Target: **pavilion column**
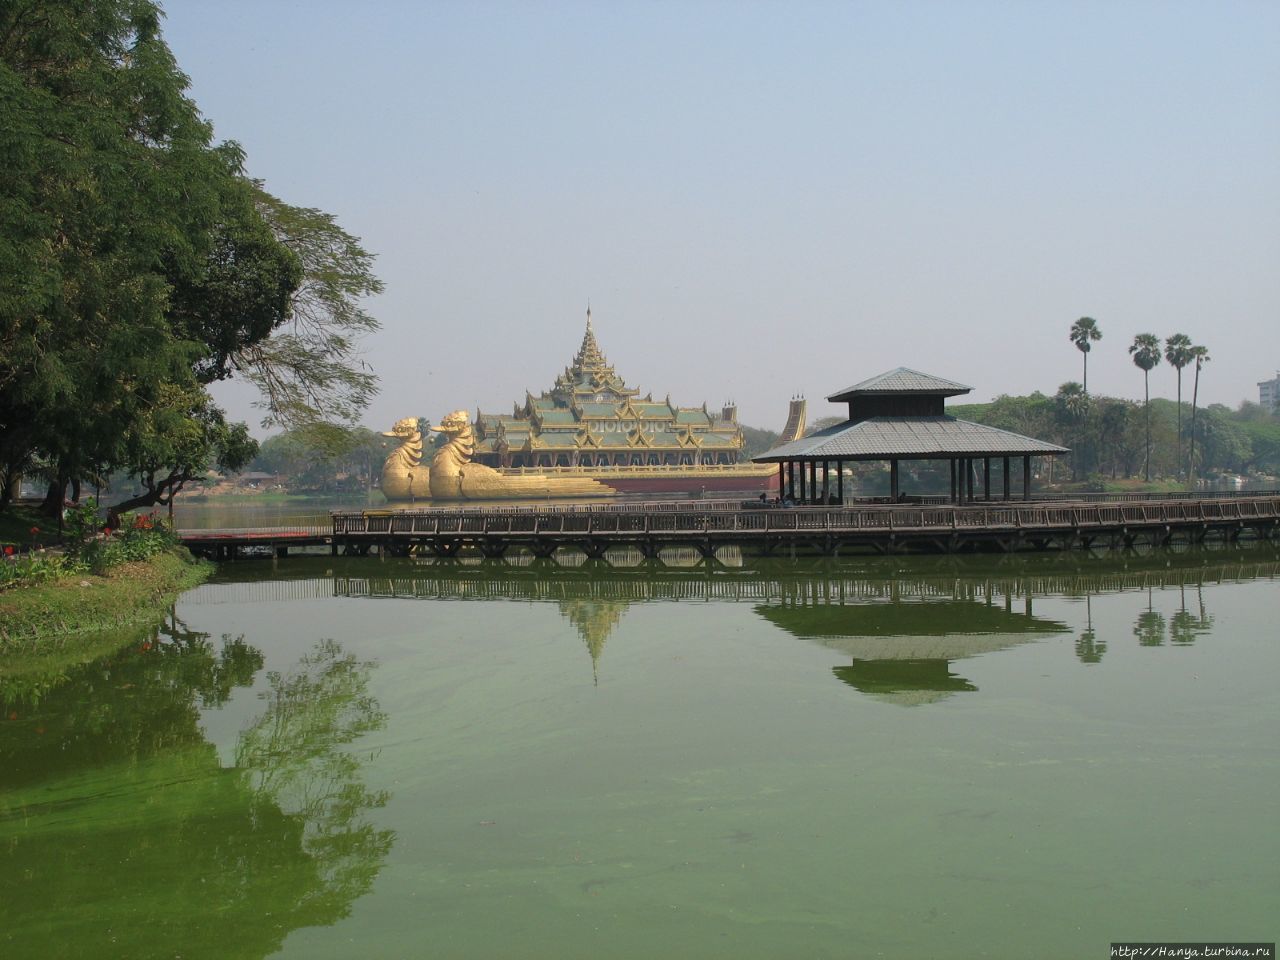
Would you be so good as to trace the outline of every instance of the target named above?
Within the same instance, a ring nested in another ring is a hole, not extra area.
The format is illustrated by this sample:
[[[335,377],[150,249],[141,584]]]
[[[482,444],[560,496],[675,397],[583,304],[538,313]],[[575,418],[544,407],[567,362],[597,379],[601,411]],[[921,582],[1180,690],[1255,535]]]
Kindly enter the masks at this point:
[[[957,493],[957,462],[953,457],[949,461],[950,471],[949,494],[949,502],[955,503],[958,502]]]
[[[837,478],[838,498],[840,505],[844,506],[843,473],[843,461],[837,461]]]
[[[810,502],[816,502],[817,496],[817,462],[812,460],[809,464],[809,479],[810,483],[809,496]]]
[[[1031,458],[1029,454],[1023,456],[1023,501],[1030,501],[1031,477]]]
[[[799,480],[800,478],[798,503],[803,504],[806,500],[806,489],[807,485],[806,480],[806,465],[803,461],[798,464]]]
[[[991,501],[991,482],[990,457],[984,457],[983,460],[984,467],[983,472],[983,492],[985,501]]]
[[[1010,457],[1004,456],[1002,467],[1003,499],[1007,502],[1010,498]]]
[[[897,459],[890,459],[890,495],[891,501],[896,502],[899,496],[899,467]]]
[[[829,500],[830,496],[829,477],[829,462],[824,460],[822,466],[822,485],[823,503],[826,504]]]
[[[788,481],[786,487],[781,495],[794,501],[795,495],[795,473],[793,461],[787,461],[786,466]]]
[[[972,502],[974,499],[974,464],[971,458],[964,459],[965,469],[965,478],[966,502]]]
[[[779,499],[785,496],[786,491],[785,474],[785,465],[781,460],[778,464],[778,470],[779,474],[778,479],[778,495]]]

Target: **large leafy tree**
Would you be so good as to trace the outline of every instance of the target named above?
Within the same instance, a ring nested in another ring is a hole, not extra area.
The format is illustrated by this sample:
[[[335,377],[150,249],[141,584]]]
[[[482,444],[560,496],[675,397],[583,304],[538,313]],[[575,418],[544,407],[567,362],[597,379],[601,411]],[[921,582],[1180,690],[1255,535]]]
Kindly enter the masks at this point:
[[[1180,477],[1183,473],[1182,442],[1182,416],[1181,383],[1182,369],[1193,361],[1193,344],[1186,334],[1177,333],[1166,338],[1164,356],[1167,362],[1175,368],[1177,376],[1177,399],[1176,434],[1177,472]]]
[[[236,471],[248,464],[259,448],[243,423],[228,423],[222,410],[217,407],[203,389],[166,384],[161,386],[157,404],[130,425],[122,440],[121,458],[143,490],[112,507],[112,517],[140,507],[169,504],[186,483],[199,479],[207,468],[214,465],[221,471]]]
[[[160,37],[158,8],[145,0],[51,1],[0,5],[0,101],[5,122],[0,125],[0,185],[0,455],[8,464],[30,458],[34,442],[56,478],[57,501],[68,479],[120,458],[123,433],[159,402],[158,391],[163,384],[189,381],[210,349],[208,341],[169,315],[175,289],[205,286],[216,241],[228,225],[253,216],[252,199],[240,177],[240,153],[233,147],[214,147],[209,126],[183,92],[186,81]]]
[[[366,402],[375,382],[354,356],[354,337],[375,325],[360,307],[360,297],[378,291],[367,254],[326,215],[282,205],[244,175],[242,154],[235,144],[214,145],[210,127],[185,93],[187,83],[159,33],[160,12],[153,0],[21,0],[0,5],[0,386],[0,472],[10,479],[15,471],[42,465],[52,479],[47,506],[56,511],[68,481],[120,467],[149,484],[156,475],[154,428],[184,410],[191,419],[186,435],[207,437],[207,460],[221,460],[220,412],[199,395],[206,383],[244,370],[266,390],[268,410],[280,418],[347,419]],[[162,476],[186,477],[202,465],[189,442],[169,446],[181,455]],[[161,503],[177,487],[162,484],[149,491]],[[302,390],[279,389],[278,384],[303,384]]]
[[[1136,335],[1129,348],[1134,364],[1144,372],[1144,410],[1146,441],[1144,463],[1144,479],[1150,481],[1151,434],[1149,384],[1149,373],[1161,361],[1160,340],[1155,334],[1145,333]]]
[[[1095,319],[1088,317],[1082,317],[1073,323],[1068,337],[1082,353],[1083,365],[1083,391],[1087,396],[1087,361],[1092,342],[1102,339],[1102,334]]]
[[[1088,395],[1080,383],[1068,382],[1061,385],[1054,399],[1057,417],[1062,434],[1074,449],[1071,458],[1073,478],[1078,478],[1081,472],[1088,468],[1083,439],[1090,410],[1090,403]]]

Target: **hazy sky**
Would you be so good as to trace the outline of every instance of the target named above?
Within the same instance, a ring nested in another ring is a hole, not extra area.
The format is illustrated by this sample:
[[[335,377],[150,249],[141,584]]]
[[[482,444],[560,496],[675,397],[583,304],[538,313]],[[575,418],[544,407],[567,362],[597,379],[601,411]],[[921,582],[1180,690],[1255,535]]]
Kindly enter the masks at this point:
[[[977,400],[1080,380],[1081,362],[1066,333],[1080,315],[1097,318],[1105,337],[1090,353],[1090,391],[1140,398],[1143,383],[1126,350],[1137,332],[1185,333],[1212,351],[1200,385],[1203,403],[1257,399],[1256,383],[1280,369],[1280,3],[1263,2],[1037,2],[715,3],[711,2],[467,3],[167,0],[166,36],[217,134],[246,147],[250,172],[286,201],[330,211],[374,253],[388,292],[370,304],[383,329],[365,342],[366,357],[383,381],[365,422],[381,430],[403,415],[440,416],[458,407],[508,413],[513,401],[548,388],[578,348],[589,298],[601,347],[630,384],[685,405],[736,400],[745,423],[779,429],[792,393],[809,396],[812,417],[841,412],[822,398],[861,379],[902,364],[974,385]],[[1153,395],[1173,396],[1174,372],[1165,365],[1152,372]],[[257,421],[243,393],[221,393],[234,414]]]

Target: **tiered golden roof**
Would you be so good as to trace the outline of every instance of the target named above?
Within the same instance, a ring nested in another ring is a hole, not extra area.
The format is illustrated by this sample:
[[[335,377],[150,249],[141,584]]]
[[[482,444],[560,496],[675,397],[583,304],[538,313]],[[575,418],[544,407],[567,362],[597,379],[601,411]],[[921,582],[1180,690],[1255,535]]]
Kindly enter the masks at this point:
[[[734,405],[726,405],[715,415],[705,407],[677,407],[668,398],[658,401],[627,385],[607,360],[596,339],[589,307],[586,327],[580,347],[569,366],[557,378],[552,388],[536,396],[527,391],[523,404],[516,403],[510,416],[477,413],[475,459],[488,465],[506,467],[603,466],[647,466],[727,464],[738,463],[744,441]]]

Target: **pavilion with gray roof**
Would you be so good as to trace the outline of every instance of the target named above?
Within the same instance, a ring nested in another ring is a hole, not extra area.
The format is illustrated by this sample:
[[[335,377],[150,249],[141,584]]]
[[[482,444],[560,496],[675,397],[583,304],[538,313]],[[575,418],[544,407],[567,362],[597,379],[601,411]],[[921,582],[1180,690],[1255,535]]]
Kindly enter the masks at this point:
[[[798,503],[844,502],[843,465],[849,461],[889,461],[891,500],[900,500],[899,467],[900,461],[949,460],[951,470],[949,501],[958,503],[992,499],[991,460],[1000,460],[1003,499],[1010,499],[1011,461],[1016,457],[1022,460],[1022,499],[1030,499],[1031,456],[1056,456],[1069,452],[1067,448],[1008,431],[946,416],[944,409],[945,398],[970,392],[972,387],[901,367],[831,394],[827,400],[848,403],[849,420],[780,446],[752,459],[759,463],[778,463],[781,494]],[[981,498],[975,497],[975,475],[981,463]],[[830,472],[834,463],[836,488],[832,490]]]

